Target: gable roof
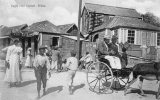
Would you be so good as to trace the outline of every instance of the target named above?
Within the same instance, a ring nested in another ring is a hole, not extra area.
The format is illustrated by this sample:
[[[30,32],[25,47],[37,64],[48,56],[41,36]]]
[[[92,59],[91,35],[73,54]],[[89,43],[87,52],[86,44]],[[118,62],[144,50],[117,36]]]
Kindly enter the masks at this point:
[[[9,27],[5,26],[2,25],[0,28],[0,36],[9,36],[11,32],[11,29]]]
[[[34,23],[22,31],[35,32],[39,32],[52,33],[57,33],[61,34],[62,32],[59,28],[47,20],[43,21]]]
[[[86,3],[85,6],[86,9],[90,12],[90,11],[94,12],[95,10],[95,13],[100,13],[113,15],[126,17],[130,17],[141,18],[141,16],[135,9],[127,8],[118,7],[112,6],[103,5],[97,4]]]
[[[9,27],[12,31],[12,33],[16,33],[28,27],[28,25],[27,24],[23,24],[21,25],[20,25]]]
[[[12,34],[10,33],[20,33],[20,31],[29,26],[26,24],[21,24],[23,25],[19,25],[10,27],[4,26],[2,25],[0,28],[0,36],[8,36]]]
[[[100,26],[95,28],[94,31],[94,32],[99,30],[107,28],[111,29],[118,28],[129,28],[140,29],[154,31],[160,31],[160,27],[155,26],[145,22],[142,20],[135,18],[120,17],[114,17],[109,23],[105,23]]]
[[[115,18],[111,21],[110,25],[109,23],[107,27],[110,28],[123,27],[141,29],[155,31],[160,31],[160,27],[155,26],[145,22],[142,20],[134,18],[129,18],[117,17],[113,17]]]
[[[74,26],[76,24],[64,24],[66,25],[61,25],[57,26],[59,29],[66,33],[68,32],[70,28]]]

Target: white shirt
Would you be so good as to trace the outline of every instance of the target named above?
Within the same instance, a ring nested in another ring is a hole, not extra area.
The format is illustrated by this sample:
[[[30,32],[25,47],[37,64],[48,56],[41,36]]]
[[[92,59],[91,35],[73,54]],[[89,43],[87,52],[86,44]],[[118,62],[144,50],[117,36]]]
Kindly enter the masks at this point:
[[[35,67],[41,66],[42,67],[46,66],[48,70],[49,68],[50,70],[50,64],[48,59],[47,56],[43,55],[44,56],[40,55],[37,55],[35,58],[33,65]]]
[[[66,67],[67,67],[71,70],[77,70],[78,66],[78,61],[76,57],[69,57],[67,60]]]

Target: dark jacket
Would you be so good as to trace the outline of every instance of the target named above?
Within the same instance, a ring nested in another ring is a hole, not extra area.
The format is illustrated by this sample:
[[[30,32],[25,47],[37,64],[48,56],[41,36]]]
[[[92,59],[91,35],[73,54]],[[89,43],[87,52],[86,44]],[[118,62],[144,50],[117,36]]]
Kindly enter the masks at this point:
[[[108,45],[109,44],[107,44],[103,41],[102,41],[98,43],[98,49],[97,47],[98,55],[99,56],[104,55],[108,55],[109,54],[108,49],[109,51]]]

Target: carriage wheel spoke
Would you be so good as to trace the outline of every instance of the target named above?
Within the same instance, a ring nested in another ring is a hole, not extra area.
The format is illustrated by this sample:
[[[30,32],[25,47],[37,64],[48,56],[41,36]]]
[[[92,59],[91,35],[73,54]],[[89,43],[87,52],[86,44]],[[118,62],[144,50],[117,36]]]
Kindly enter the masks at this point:
[[[99,81],[99,94],[100,92],[100,79]]]
[[[94,90],[98,82],[98,79],[95,85],[93,90]]]
[[[105,88],[103,85],[103,83],[104,82],[100,81],[102,84],[103,88]]]
[[[97,80],[98,79],[95,79],[88,84],[90,84]]]
[[[108,79],[105,80],[109,80],[113,78],[112,77]]]
[[[105,82],[106,82],[103,78],[102,80]]]
[[[126,84],[126,82],[124,80],[120,79],[122,82]]]
[[[118,82],[120,86],[121,89],[122,84],[121,86],[120,82],[118,78]]]

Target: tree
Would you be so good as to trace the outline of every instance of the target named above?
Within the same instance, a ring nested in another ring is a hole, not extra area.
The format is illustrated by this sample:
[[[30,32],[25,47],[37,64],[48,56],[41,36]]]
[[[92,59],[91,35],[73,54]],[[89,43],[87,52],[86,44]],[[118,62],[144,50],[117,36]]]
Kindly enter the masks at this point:
[[[154,15],[153,13],[148,12],[144,14],[142,14],[143,21],[147,23],[149,23],[156,26],[160,27],[160,18]]]

